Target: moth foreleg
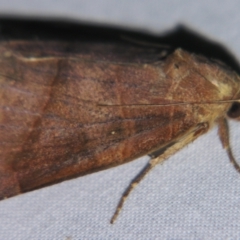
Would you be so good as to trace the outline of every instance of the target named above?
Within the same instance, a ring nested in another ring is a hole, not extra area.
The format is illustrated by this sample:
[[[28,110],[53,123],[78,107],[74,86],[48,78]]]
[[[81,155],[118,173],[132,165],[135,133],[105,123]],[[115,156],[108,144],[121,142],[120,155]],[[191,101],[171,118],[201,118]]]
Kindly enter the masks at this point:
[[[227,121],[225,118],[222,118],[218,120],[218,131],[219,137],[224,149],[226,149],[230,162],[231,162],[236,170],[240,173],[240,167],[238,163],[236,161],[233,155],[230,144],[229,135],[229,129]]]
[[[131,192],[138,184],[147,174],[150,170],[158,164],[163,162],[169,158],[170,156],[174,154],[185,146],[189,143],[196,139],[199,135],[203,134],[208,128],[208,123],[201,123],[196,126],[188,131],[187,133],[180,137],[178,139],[171,142],[162,148],[152,154],[153,157],[141,171],[131,182],[123,194],[118,204],[114,214],[110,222],[114,223],[122,208],[124,203]]]

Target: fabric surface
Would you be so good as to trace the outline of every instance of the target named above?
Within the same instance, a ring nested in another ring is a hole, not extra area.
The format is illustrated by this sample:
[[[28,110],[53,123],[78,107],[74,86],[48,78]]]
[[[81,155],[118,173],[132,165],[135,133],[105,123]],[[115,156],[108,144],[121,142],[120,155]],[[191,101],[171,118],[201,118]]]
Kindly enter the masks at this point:
[[[113,226],[109,222],[121,195],[130,182],[149,159],[145,157],[119,167],[100,172],[8,199],[0,202],[0,239],[17,240],[35,239],[33,240],[74,239],[164,239],[170,240],[181,239],[240,239],[240,176],[229,162],[228,158],[219,141],[216,129],[203,136],[175,155],[162,165],[157,166],[139,185],[129,197],[119,217]],[[111,24],[129,28],[136,28],[159,33],[170,30],[179,23],[184,23],[192,29],[201,33],[224,44],[240,59],[239,1],[230,0],[226,1],[195,1],[185,0],[157,1],[151,0],[133,1],[87,0],[49,1],[18,0],[10,1],[0,0],[0,15],[13,15],[51,17],[60,17],[101,24]],[[240,132],[240,124],[231,121],[231,141],[235,157],[240,163],[240,150],[239,146]]]

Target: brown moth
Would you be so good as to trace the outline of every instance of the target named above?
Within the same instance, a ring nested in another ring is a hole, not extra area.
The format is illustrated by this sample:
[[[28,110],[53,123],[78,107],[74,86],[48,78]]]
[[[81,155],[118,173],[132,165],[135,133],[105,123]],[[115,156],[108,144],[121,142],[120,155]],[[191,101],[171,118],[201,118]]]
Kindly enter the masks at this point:
[[[165,54],[150,47],[103,43],[80,43],[25,41],[1,41],[0,46],[0,185],[0,199],[6,198],[62,181],[125,163],[149,153],[152,158],[142,171],[131,183],[124,194],[111,221],[114,222],[126,198],[139,181],[155,166],[162,162],[194,140],[211,129],[214,125],[218,125],[221,142],[235,168],[240,172],[240,169],[231,152],[227,122],[227,117],[237,119],[240,115],[240,77],[221,63],[178,49],[171,53]]]

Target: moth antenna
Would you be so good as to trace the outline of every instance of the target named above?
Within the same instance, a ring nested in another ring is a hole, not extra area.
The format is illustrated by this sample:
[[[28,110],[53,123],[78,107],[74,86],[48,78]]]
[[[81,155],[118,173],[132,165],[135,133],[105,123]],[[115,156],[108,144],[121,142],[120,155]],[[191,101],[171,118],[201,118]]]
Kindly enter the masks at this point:
[[[205,101],[199,102],[178,102],[174,103],[158,104],[100,104],[102,103],[97,104],[98,106],[105,107],[140,107],[159,106],[166,106],[181,105],[196,104],[200,105],[207,104],[211,104],[228,103],[236,102],[240,101],[240,99],[234,99],[230,100],[220,100],[208,102],[203,102]]]
[[[224,149],[225,149],[228,155],[230,161],[233,165],[236,170],[240,173],[240,167],[236,160],[235,159],[232,152],[229,139],[229,128],[227,120],[224,118],[223,118],[218,121],[218,133],[222,144]]]
[[[130,194],[132,191],[138,184],[146,175],[154,166],[149,162],[134,179],[133,179],[128,187],[123,194],[118,204],[113,216],[112,217],[110,221],[111,224],[113,224],[118,216],[127,198]]]

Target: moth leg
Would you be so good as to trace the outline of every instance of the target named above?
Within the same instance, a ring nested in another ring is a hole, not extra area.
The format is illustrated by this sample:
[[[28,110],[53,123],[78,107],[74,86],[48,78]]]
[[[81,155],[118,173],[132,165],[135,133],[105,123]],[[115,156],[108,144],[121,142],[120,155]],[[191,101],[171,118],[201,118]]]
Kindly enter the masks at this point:
[[[240,173],[240,167],[238,163],[236,161],[233,155],[230,144],[229,137],[229,129],[227,121],[225,118],[220,118],[222,119],[218,120],[218,134],[223,147],[226,151],[228,155],[230,161],[233,165],[236,170]]]
[[[210,124],[206,123],[200,123],[189,131],[187,133],[176,140],[171,142],[170,143],[154,153],[159,153],[160,155],[151,159],[147,164],[140,172],[131,182],[123,194],[118,204],[114,214],[112,218],[111,219],[110,223],[114,223],[122,208],[127,198],[131,192],[138,184],[147,174],[148,172],[158,164],[163,162],[168,159],[171,155],[173,155],[178,151],[194,140],[208,130]]]
[[[167,149],[176,143],[176,141],[174,141],[170,143],[166,145],[166,146],[159,149],[147,155],[151,158],[152,159],[153,159],[157,157],[158,157],[163,154],[166,150]]]

